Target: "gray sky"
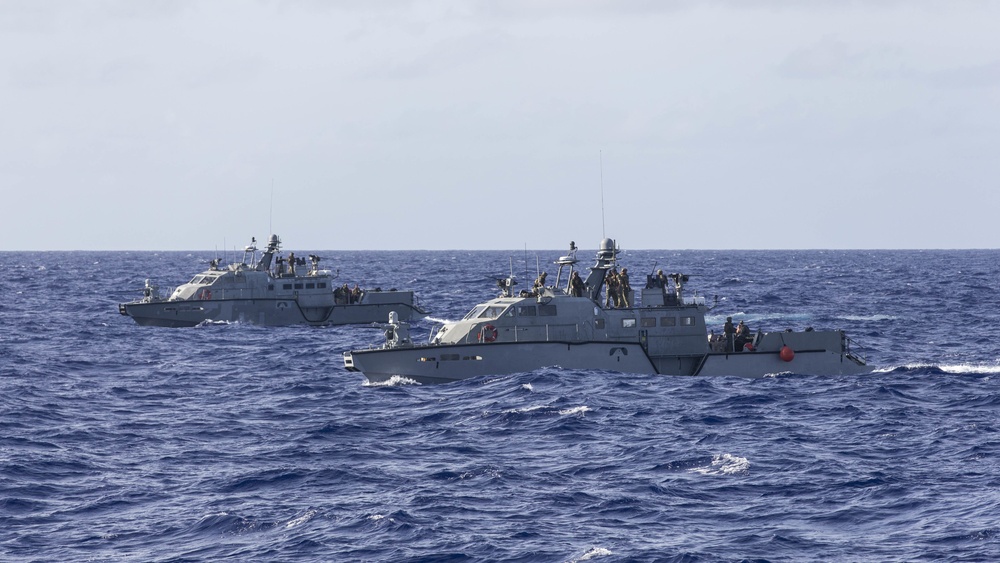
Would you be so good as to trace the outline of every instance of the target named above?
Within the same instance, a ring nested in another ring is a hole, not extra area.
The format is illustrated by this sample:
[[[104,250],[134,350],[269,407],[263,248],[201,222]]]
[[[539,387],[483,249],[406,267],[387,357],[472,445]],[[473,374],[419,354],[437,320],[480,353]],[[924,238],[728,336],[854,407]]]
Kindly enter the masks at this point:
[[[1000,204],[1000,2],[954,1],[542,1],[115,1],[0,0],[0,180],[6,212],[0,226],[0,250],[162,250],[231,248],[276,231],[290,249],[562,249],[571,240],[593,249],[605,232],[625,248],[998,248],[1000,237],[995,218]]]

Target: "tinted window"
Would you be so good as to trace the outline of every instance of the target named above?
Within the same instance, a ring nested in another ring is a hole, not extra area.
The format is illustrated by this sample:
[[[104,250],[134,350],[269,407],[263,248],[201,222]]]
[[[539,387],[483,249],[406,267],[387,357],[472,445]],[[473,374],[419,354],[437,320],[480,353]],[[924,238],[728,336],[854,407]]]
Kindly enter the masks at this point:
[[[641,326],[644,327],[655,327],[656,325],[656,318],[642,318],[641,321]]]
[[[484,305],[479,305],[472,309],[464,318],[465,319],[477,318],[482,311],[487,307]]]
[[[488,319],[498,318],[503,312],[506,308],[506,306],[488,306],[479,316],[479,318]]]
[[[684,316],[686,317],[681,317],[681,325],[684,326],[692,326],[695,324],[694,321],[694,317],[688,316]]]
[[[536,307],[533,305],[528,306],[519,306],[517,312],[519,316],[527,317],[530,316],[532,317],[537,315]]]
[[[661,317],[660,322],[660,326],[676,326],[676,317]]]
[[[636,325],[636,319],[634,318],[626,318],[622,319],[622,327],[625,328],[634,328]]]

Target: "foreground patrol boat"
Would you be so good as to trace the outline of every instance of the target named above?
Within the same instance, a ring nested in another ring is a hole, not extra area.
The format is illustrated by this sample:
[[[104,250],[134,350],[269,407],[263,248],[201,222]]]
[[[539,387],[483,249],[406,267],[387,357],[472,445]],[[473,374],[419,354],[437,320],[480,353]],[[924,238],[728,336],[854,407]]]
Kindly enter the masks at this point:
[[[384,382],[398,375],[422,383],[442,383],[480,376],[527,372],[551,365],[569,369],[597,369],[621,372],[692,376],[728,375],[758,377],[785,372],[815,375],[859,374],[871,371],[863,357],[851,351],[851,342],[841,330],[762,332],[747,335],[746,342],[730,343],[721,335],[709,334],[704,318],[709,309],[703,297],[685,297],[682,286],[689,278],[679,273],[659,278],[649,276],[637,305],[630,294],[625,308],[602,307],[600,297],[610,269],[616,268],[618,249],[612,239],[604,239],[578,297],[573,295],[570,282],[560,288],[564,268],[570,269],[566,280],[574,279],[575,247],[571,244],[571,254],[559,259],[555,284],[513,296],[512,279],[500,282],[502,294],[497,298],[475,306],[461,321],[447,322],[431,333],[429,343],[417,345],[410,340],[408,324],[392,314],[385,331],[386,343],[377,348],[344,352],[344,363],[347,370],[363,373],[370,382]]]
[[[171,327],[192,327],[204,322],[237,322],[269,326],[305,324],[313,326],[383,322],[392,310],[402,321],[421,318],[428,314],[415,304],[413,292],[392,290],[351,291],[347,285],[337,287],[334,281],[336,276],[328,270],[319,269],[319,257],[310,254],[308,270],[305,260],[290,253],[287,258],[274,258],[280,249],[280,239],[272,234],[267,247],[259,256],[255,240],[245,248],[242,261],[220,268],[216,259],[212,261],[210,269],[197,274],[191,281],[178,287],[165,299],[160,298],[158,288],[147,279],[141,300],[119,304],[119,313],[132,317],[140,325]]]

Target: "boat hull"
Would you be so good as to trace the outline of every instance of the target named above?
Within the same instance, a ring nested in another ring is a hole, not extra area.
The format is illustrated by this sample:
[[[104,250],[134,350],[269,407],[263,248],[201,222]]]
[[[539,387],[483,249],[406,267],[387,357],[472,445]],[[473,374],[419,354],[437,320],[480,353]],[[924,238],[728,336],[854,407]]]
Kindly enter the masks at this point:
[[[402,321],[422,318],[426,314],[405,300],[397,302],[362,303],[303,307],[295,299],[217,299],[207,300],[145,302],[124,303],[120,307],[120,312],[133,318],[138,325],[178,328],[196,326],[204,322],[235,322],[265,326],[309,325],[318,326],[384,322],[390,312],[395,311]]]
[[[495,342],[479,344],[459,344],[351,351],[344,354],[345,366],[349,371],[360,371],[373,383],[385,382],[395,377],[404,377],[422,383],[443,383],[487,375],[502,375],[525,372],[552,366],[568,369],[602,370],[627,373],[691,376],[722,376],[761,377],[786,372],[814,375],[845,375],[866,373],[871,369],[845,354],[827,350],[800,350],[790,362],[782,360],[779,352],[714,353],[649,357],[640,344],[615,342]]]

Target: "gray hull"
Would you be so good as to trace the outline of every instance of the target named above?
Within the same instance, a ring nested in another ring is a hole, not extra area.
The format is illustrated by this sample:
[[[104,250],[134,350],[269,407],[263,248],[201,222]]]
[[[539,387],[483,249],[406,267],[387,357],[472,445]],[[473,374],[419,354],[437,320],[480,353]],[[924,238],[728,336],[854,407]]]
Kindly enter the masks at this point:
[[[384,321],[392,310],[403,320],[420,319],[426,314],[412,305],[412,296],[407,292],[398,292],[401,300],[394,302],[364,303],[303,307],[295,299],[241,299],[145,302],[124,303],[120,307],[122,314],[130,316],[140,325],[178,328],[195,326],[204,322],[235,322],[265,326],[308,325],[318,326],[352,324],[367,324]]]
[[[370,382],[385,382],[398,375],[422,383],[443,383],[487,375],[501,375],[531,371],[552,366],[568,369],[602,370],[627,373],[691,376],[712,376],[729,375],[745,377],[760,377],[787,372],[815,375],[845,375],[867,373],[871,369],[847,355],[827,350],[799,350],[791,361],[782,361],[779,352],[710,353],[698,355],[648,357],[641,345],[616,342],[589,342],[581,343],[559,342],[495,342],[483,344],[461,344],[350,351],[344,354],[345,366],[349,371],[361,371]]]

